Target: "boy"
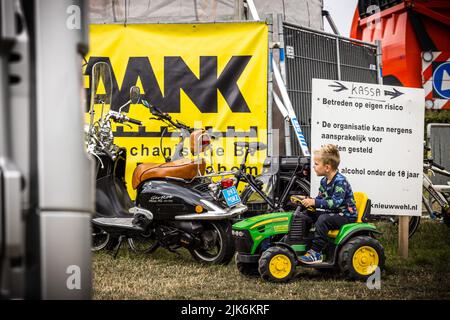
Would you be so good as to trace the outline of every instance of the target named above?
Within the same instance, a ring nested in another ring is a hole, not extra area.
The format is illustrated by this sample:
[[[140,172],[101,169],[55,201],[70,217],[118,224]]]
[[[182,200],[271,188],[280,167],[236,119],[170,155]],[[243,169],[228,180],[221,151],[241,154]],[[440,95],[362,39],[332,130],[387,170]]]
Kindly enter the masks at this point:
[[[314,211],[316,212],[305,211],[300,214],[299,218],[303,220],[306,227],[306,231],[310,229],[312,223],[315,222],[315,231],[310,250],[304,255],[299,258],[302,263],[309,264],[321,263],[323,261],[322,252],[329,240],[327,235],[329,230],[338,229],[345,224],[356,222],[357,214],[353,193],[350,185],[344,176],[338,172],[338,168],[340,161],[340,156],[337,146],[329,144],[324,146],[319,150],[314,152],[313,162],[316,175],[325,177],[320,181],[319,195],[315,198],[305,198],[300,202],[306,207],[314,207],[325,211]]]

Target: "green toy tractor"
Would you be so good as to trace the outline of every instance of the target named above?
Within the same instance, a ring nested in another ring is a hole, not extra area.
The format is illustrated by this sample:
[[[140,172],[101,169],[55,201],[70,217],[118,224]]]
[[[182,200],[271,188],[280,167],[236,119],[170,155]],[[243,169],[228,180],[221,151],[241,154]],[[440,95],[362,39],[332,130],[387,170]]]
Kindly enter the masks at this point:
[[[287,241],[293,216],[293,212],[283,212],[266,214],[249,218],[234,224],[232,232],[237,252],[236,259],[237,268],[244,275],[259,275],[265,280],[275,282],[287,282],[294,276],[296,265],[324,270],[329,269],[340,269],[346,278],[354,280],[367,280],[378,268],[383,269],[385,260],[384,249],[379,241],[375,239],[375,235],[380,233],[373,224],[367,223],[369,218],[371,205],[370,201],[365,193],[354,192],[358,216],[356,223],[346,224],[338,230],[333,230],[328,233],[329,239],[329,244],[322,253],[325,255],[322,263],[307,265],[300,262],[298,258],[308,250],[312,239],[311,234],[304,236],[298,244]],[[294,195],[290,201],[298,202]]]

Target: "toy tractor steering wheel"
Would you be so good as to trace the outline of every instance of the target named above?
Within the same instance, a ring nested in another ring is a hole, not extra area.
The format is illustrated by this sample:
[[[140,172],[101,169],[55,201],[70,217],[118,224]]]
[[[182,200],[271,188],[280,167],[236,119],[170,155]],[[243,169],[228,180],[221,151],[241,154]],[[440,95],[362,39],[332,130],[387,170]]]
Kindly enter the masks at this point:
[[[310,197],[308,197],[303,195],[293,195],[290,197],[290,201],[294,204],[300,206],[303,211],[305,209],[311,212],[315,212],[317,210],[313,207],[306,207],[302,204],[302,200],[303,200]]]

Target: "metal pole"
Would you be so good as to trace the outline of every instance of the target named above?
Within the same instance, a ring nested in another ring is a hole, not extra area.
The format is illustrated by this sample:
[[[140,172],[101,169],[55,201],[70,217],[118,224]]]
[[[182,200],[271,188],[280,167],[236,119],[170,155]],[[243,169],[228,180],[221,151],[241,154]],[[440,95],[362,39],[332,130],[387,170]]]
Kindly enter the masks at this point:
[[[254,0],[246,0],[249,10],[254,21],[260,21],[260,18],[255,5],[253,1]]]
[[[290,123],[289,114],[288,114],[286,109],[281,100],[275,92],[273,92],[273,95],[275,103],[281,112],[283,116],[285,122],[284,125],[284,131],[285,141],[286,155],[291,157],[292,153],[292,147],[290,141]]]
[[[277,65],[274,59],[272,57],[272,62],[275,79],[276,84],[279,89],[286,109],[289,115],[290,120],[294,129],[301,148],[304,156],[310,156],[310,153],[307,144],[300,126],[298,121],[290,99],[285,85],[282,79],[281,74]]]
[[[290,118],[292,124],[296,133],[297,138],[299,142],[304,156],[310,156],[310,153],[307,144],[300,126],[295,114],[292,104],[278,66],[272,55],[272,64],[273,72],[277,86],[281,93],[283,101]],[[260,19],[255,6],[252,0],[246,0],[249,7],[252,17],[255,21],[259,21]]]
[[[377,40],[375,41],[376,47],[376,52],[377,70],[377,74],[378,84],[383,84],[382,69],[382,44],[381,40]]]
[[[340,38],[336,37],[336,46],[337,64],[338,80],[341,80],[341,69],[340,54],[340,50],[339,39]]]
[[[272,71],[270,67],[270,61],[269,59],[268,68],[268,94],[267,98],[268,102],[267,112],[268,122],[267,126],[268,130],[267,135],[268,133],[268,146],[267,153],[269,157],[273,157],[273,113],[272,94],[273,90]],[[269,15],[267,20],[268,20],[269,33],[269,55],[273,55],[273,50],[270,45],[273,41],[273,16]]]
[[[243,11],[244,7],[243,2],[243,0],[235,0],[234,17],[234,18],[236,21],[243,20],[243,15],[244,17]]]
[[[279,56],[280,64],[280,69],[282,77],[284,82],[287,83],[286,78],[286,67],[285,65],[286,53],[284,41],[283,26],[283,15],[281,14],[277,14],[278,30],[278,37],[280,57]]]
[[[280,69],[281,73],[284,83],[287,83],[286,70],[286,53],[284,40],[283,17],[282,13],[277,15],[278,27],[278,38],[280,50]],[[285,149],[287,157],[292,155],[292,150],[290,128],[290,124],[289,117],[283,116],[285,117],[284,128],[284,133]]]
[[[341,35],[340,34],[328,10],[322,10],[322,16],[325,16],[330,26],[333,31],[334,34],[339,35]]]

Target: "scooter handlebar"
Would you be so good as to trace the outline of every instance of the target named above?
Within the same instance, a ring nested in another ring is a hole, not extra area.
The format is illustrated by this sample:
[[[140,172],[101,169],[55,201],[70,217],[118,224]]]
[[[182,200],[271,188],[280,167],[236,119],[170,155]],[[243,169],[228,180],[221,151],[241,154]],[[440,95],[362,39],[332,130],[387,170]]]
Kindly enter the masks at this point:
[[[142,124],[143,123],[139,120],[138,120],[131,118],[126,117],[125,121],[141,126]]]

